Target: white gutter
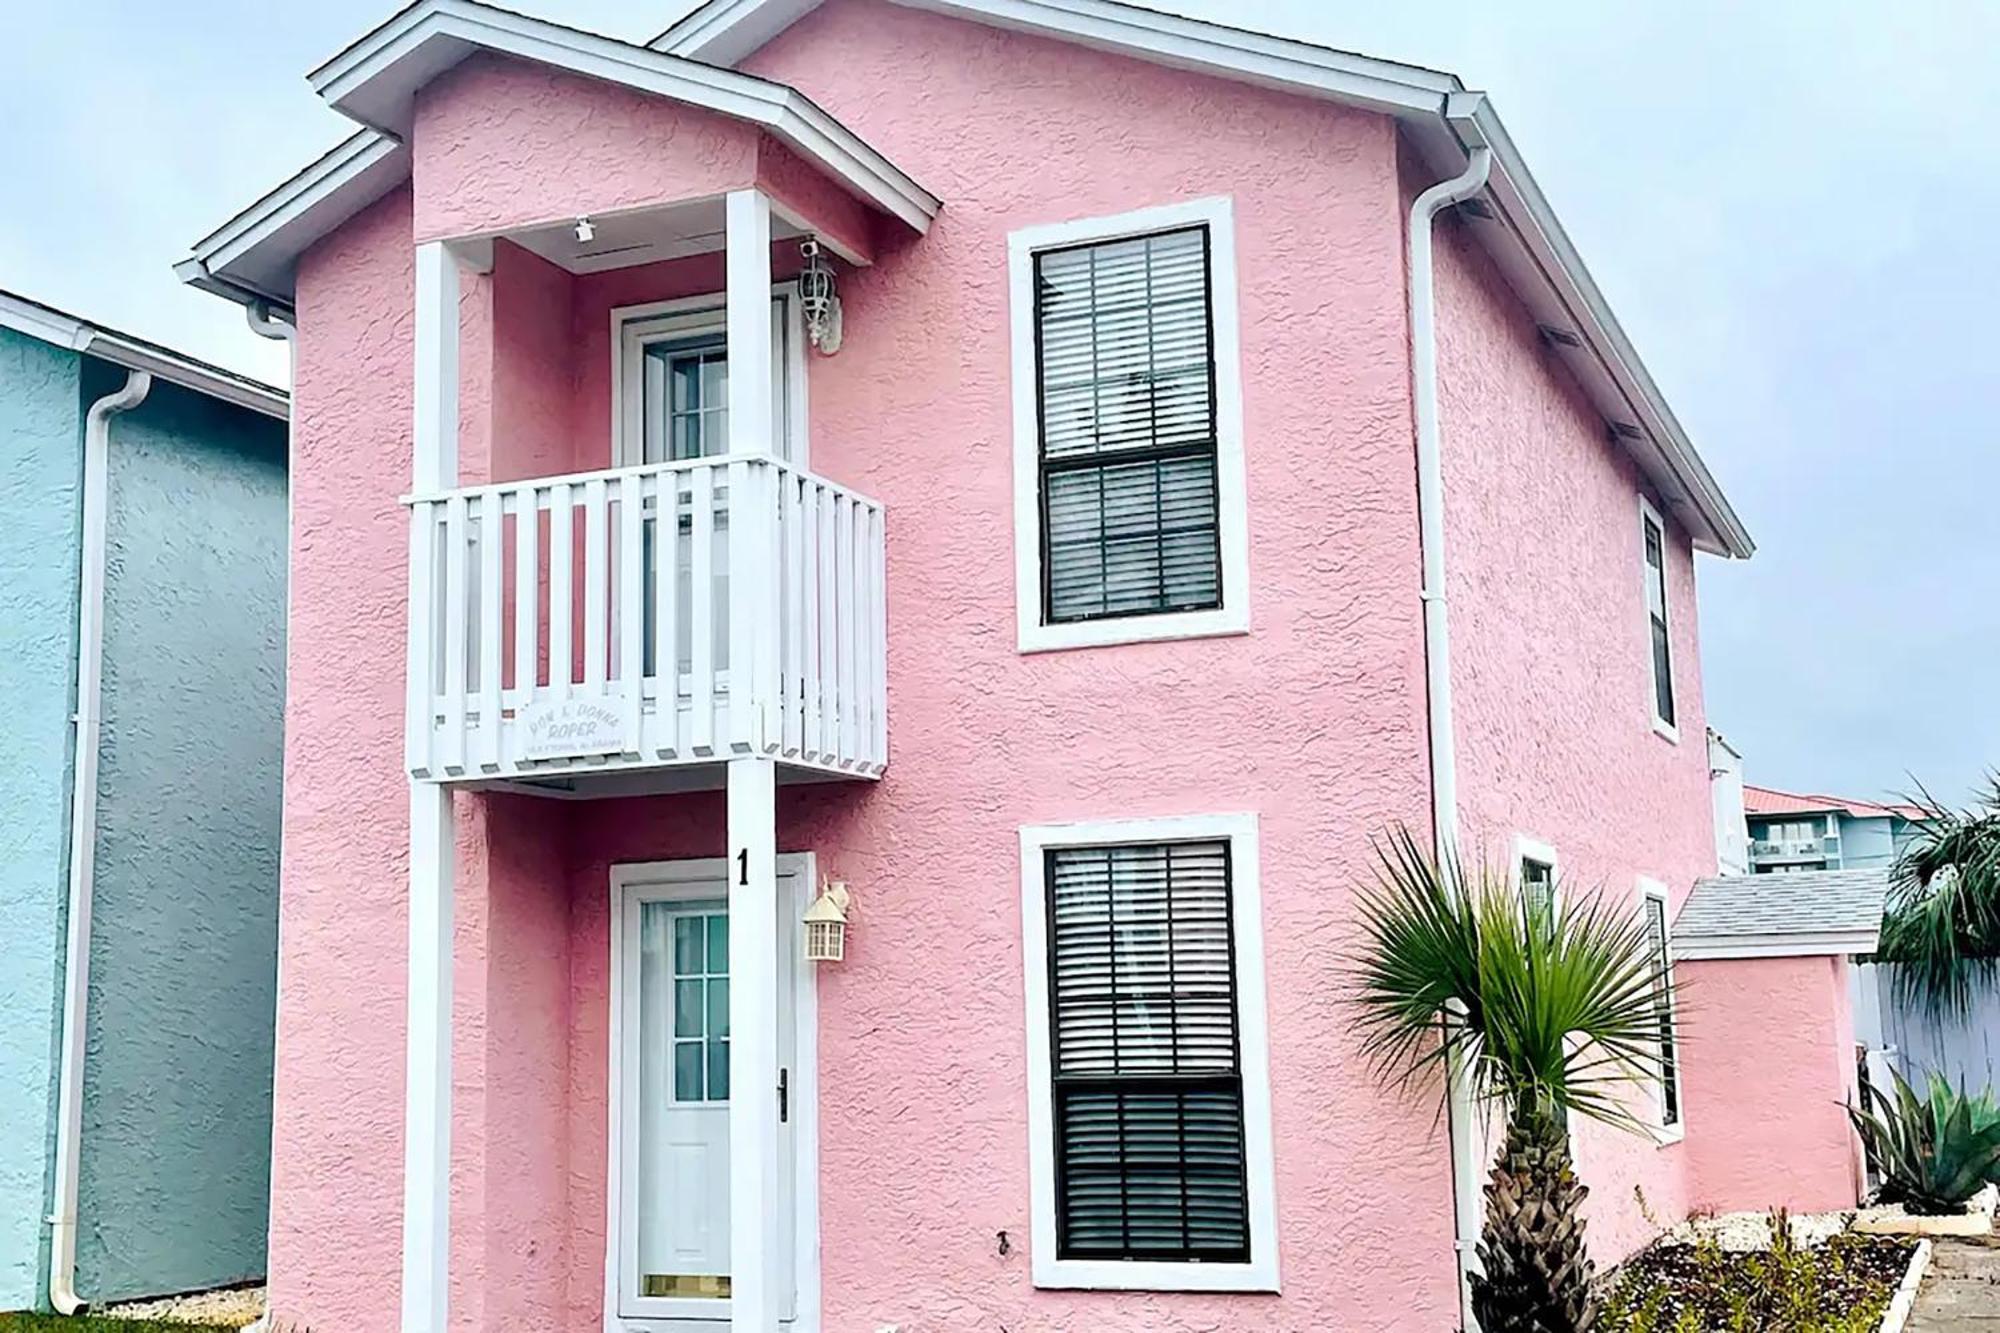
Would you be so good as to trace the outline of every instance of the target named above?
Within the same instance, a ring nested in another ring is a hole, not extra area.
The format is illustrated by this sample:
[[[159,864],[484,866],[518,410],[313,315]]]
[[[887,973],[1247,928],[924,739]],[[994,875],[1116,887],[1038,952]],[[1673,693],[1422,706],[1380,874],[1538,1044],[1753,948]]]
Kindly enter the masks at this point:
[[[246,321],[253,332],[262,337],[286,343],[294,378],[296,370],[296,325],[276,316],[274,304],[262,299],[254,299],[245,306]],[[286,645],[291,643],[290,602],[293,523],[291,473],[292,428],[288,418],[287,447],[286,601]],[[267,1299],[265,1312],[244,1329],[244,1333],[267,1333],[272,1327],[272,1315]],[[283,955],[280,949],[277,964],[279,974],[273,991],[281,997],[283,993]],[[283,863],[283,836],[281,828],[280,859]],[[274,1022],[274,1068],[275,1064],[275,1026]],[[279,909],[282,915],[282,898]]]
[[[1434,841],[1441,864],[1455,855],[1458,831],[1455,746],[1451,690],[1444,540],[1444,491],[1438,397],[1433,248],[1433,221],[1439,212],[1476,194],[1485,185],[1492,163],[1491,149],[1481,145],[1471,148],[1464,172],[1427,189],[1413,202],[1408,231],[1408,263],[1422,579],[1421,584],[1428,705],[1427,713]],[[1476,1108],[1467,1082],[1455,1061],[1448,1073],[1447,1122],[1451,1150],[1454,1233],[1462,1327],[1476,1332],[1466,1275],[1473,1270],[1480,1215],[1482,1163],[1475,1157]]]
[[[84,436],[81,569],[78,614],[76,703],[73,721],[72,791],[63,1006],[61,1015],[54,1202],[51,1210],[50,1303],[59,1314],[74,1315],[85,1306],[74,1286],[85,1045],[87,1035],[90,923],[96,817],[108,483],[108,444],[111,418],[140,404],[151,390],[152,374],[134,368],[121,389],[96,401],[88,410]]]

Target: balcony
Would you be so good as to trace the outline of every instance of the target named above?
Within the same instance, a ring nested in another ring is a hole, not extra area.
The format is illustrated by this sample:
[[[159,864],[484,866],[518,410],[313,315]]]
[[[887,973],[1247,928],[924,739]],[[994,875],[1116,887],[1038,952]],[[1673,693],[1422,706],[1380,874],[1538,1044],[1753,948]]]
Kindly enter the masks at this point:
[[[1769,863],[1837,859],[1839,852],[1838,839],[1806,838],[1756,839],[1750,843],[1751,860],[1758,863]]]
[[[575,788],[580,776],[623,773],[628,789],[649,771],[707,766],[719,783],[721,760],[772,757],[798,777],[879,777],[886,763],[884,513],[880,504],[775,457],[728,455],[453,489],[411,497],[410,694],[405,752],[411,776],[435,782]],[[709,785],[702,774],[681,772],[680,785]]]

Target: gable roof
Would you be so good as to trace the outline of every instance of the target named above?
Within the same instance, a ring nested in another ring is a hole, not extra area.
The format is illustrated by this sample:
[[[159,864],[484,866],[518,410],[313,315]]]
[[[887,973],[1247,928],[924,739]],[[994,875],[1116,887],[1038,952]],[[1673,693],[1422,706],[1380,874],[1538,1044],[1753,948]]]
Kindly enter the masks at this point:
[[[303,250],[400,184],[411,172],[405,145],[417,90],[477,51],[491,51],[694,105],[761,127],[858,198],[918,232],[926,231],[942,204],[882,154],[798,91],[785,85],[468,0],[417,0],[335,55],[308,76],[312,87],[328,104],[364,127],[195,244],[190,257],[175,267],[184,282],[232,299],[292,303],[295,260]]]
[[[1690,960],[1868,954],[1876,949],[1888,888],[1888,869],[1876,868],[1723,876],[1699,879],[1674,924],[1672,941],[1675,958]]]
[[[14,292],[0,290],[0,326],[50,343],[105,360],[132,370],[140,370],[213,398],[280,419],[289,416],[289,397],[282,389],[179,352],[158,343],[105,327]]]
[[[1881,803],[1821,794],[1794,793],[1745,783],[1744,802],[1746,815],[1756,817],[1802,814],[1838,813],[1860,818],[1895,817],[1911,821],[1921,821],[1930,817],[1921,807],[1907,803]]]
[[[1471,148],[1484,144],[1494,155],[1484,201],[1492,217],[1472,222],[1472,230],[1604,418],[1610,438],[1630,453],[1700,550],[1743,559],[1754,553],[1754,543],[1645,368],[1484,94],[1469,91],[1455,75],[1108,0],[891,0],[898,4],[1395,116],[1424,160],[1442,177],[1461,172]],[[655,50],[704,61],[733,65],[819,6],[820,0],[708,0],[651,41]]]

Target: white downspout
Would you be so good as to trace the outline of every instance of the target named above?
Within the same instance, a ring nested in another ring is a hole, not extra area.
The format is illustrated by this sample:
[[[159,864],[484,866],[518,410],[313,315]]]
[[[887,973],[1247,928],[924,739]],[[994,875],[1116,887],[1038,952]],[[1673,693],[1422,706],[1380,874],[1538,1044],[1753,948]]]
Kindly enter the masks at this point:
[[[296,377],[296,346],[297,330],[295,324],[277,317],[271,303],[257,299],[245,305],[245,315],[249,328],[259,336],[286,344],[292,377]],[[287,506],[286,542],[286,609],[285,642],[288,650],[291,641],[290,602],[293,519],[291,498],[292,426],[288,411],[286,472]],[[268,1270],[267,1266],[267,1299],[265,1312],[244,1329],[244,1333],[265,1333],[272,1327],[272,1314],[268,1302]],[[280,947],[277,964],[278,974],[275,994],[283,996],[283,955]],[[281,826],[280,861],[282,866],[283,848]],[[267,1200],[267,1238],[269,1222],[269,1204]],[[274,1024],[274,1071],[276,1065]]]
[[[94,402],[88,410],[84,434],[81,573],[79,590],[76,699],[73,726],[71,825],[63,1002],[61,1014],[54,1201],[51,1212],[50,1303],[59,1314],[76,1315],[85,1305],[74,1289],[85,1044],[87,1035],[90,925],[96,816],[108,482],[108,443],[111,417],[140,405],[150,391],[152,376],[144,371],[130,370],[123,388]]]
[[[1426,190],[1412,204],[1408,233],[1408,262],[1422,578],[1421,585],[1428,706],[1427,718],[1431,779],[1434,843],[1441,862],[1455,854],[1458,831],[1455,746],[1451,686],[1444,541],[1444,494],[1438,400],[1433,247],[1433,221],[1440,210],[1469,198],[1485,186],[1491,167],[1491,149],[1481,144],[1470,149],[1465,171]],[[1473,1270],[1480,1219],[1482,1165],[1475,1156],[1476,1112],[1467,1082],[1455,1062],[1448,1076],[1447,1123],[1451,1149],[1455,1253],[1459,1275],[1459,1302],[1463,1329],[1476,1333],[1467,1275]]]

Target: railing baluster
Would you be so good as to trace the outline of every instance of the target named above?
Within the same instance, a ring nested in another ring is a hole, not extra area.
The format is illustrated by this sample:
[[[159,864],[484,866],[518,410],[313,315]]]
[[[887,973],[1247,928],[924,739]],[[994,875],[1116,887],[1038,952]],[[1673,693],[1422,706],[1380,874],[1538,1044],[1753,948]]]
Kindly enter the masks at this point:
[[[496,772],[500,765],[501,706],[504,638],[502,620],[503,493],[489,492],[481,498],[479,528],[481,566],[479,592],[478,656],[480,691],[478,764],[483,768]]]
[[[683,747],[679,704],[678,617],[679,478],[677,473],[656,473],[649,479],[654,489],[654,516],[653,572],[655,591],[654,636],[654,663],[658,757],[674,758]]]
[[[445,592],[444,645],[445,650],[444,719],[439,755],[446,773],[463,772],[467,681],[466,660],[468,614],[467,597],[467,503],[464,495],[453,495],[446,500]]]
[[[807,544],[802,526],[802,489],[811,483],[793,471],[778,473],[782,507],[781,524],[783,530],[785,582],[779,630],[781,646],[782,746],[787,755],[801,754],[805,744],[804,705],[802,675],[807,637],[806,608],[809,602],[804,580],[808,577]]]
[[[550,581],[549,606],[549,685],[552,696],[560,700],[568,697],[574,677],[572,642],[573,628],[572,592],[574,580],[573,493],[570,484],[558,482],[550,487],[550,509],[551,525],[549,549]]]
[[[643,552],[643,505],[640,476],[629,473],[620,480],[620,562],[621,574],[618,637],[620,648],[620,687],[622,691],[628,743],[638,752],[643,703],[643,662],[645,647]]]
[[[689,617],[691,650],[690,685],[691,707],[691,749],[702,756],[714,751],[715,692],[714,663],[713,585],[714,503],[711,468],[703,467],[689,471],[691,518]]]
[[[601,478],[585,483],[584,502],[585,513],[584,590],[585,621],[583,682],[587,697],[600,700],[605,692],[608,649],[607,612],[610,573],[607,562],[607,504],[605,483]]]
[[[411,506],[407,615],[408,620],[406,673],[406,766],[415,777],[434,777],[432,749],[435,736],[437,659],[434,635],[438,594],[436,565],[438,509],[436,502],[420,501]]]
[[[868,542],[864,553],[868,574],[868,594],[863,611],[863,627],[871,642],[869,678],[866,682],[868,734],[865,749],[869,766],[878,772],[886,763],[886,682],[887,660],[886,605],[886,539],[884,516],[880,506],[865,505],[868,521]]]
[[[538,669],[540,564],[538,551],[539,529],[538,489],[528,484],[516,492],[515,552],[514,673],[516,712],[527,706],[535,699]]]
[[[839,627],[839,612],[836,593],[838,570],[835,515],[837,496],[828,486],[820,485],[817,498],[815,526],[819,560],[819,623],[818,628],[819,686],[819,723],[818,756],[821,763],[837,763],[839,716],[837,646]]]
[[[801,755],[807,759],[819,758],[821,742],[820,651],[821,627],[820,602],[821,568],[818,513],[821,484],[807,475],[800,479],[799,536],[802,570],[798,593],[803,631],[799,654],[801,662],[798,690],[801,696]]]
[[[844,494],[837,501],[836,520],[837,557],[839,562],[837,590],[839,630],[838,656],[839,706],[838,761],[843,768],[854,762],[858,737],[857,718],[860,701],[857,672],[855,521],[856,507],[852,498]]]
[[[760,745],[755,716],[758,665],[756,643],[761,568],[756,491],[750,463],[739,461],[727,465],[729,530],[728,543],[731,610],[729,622],[730,649],[729,734],[733,749],[754,752]]]

